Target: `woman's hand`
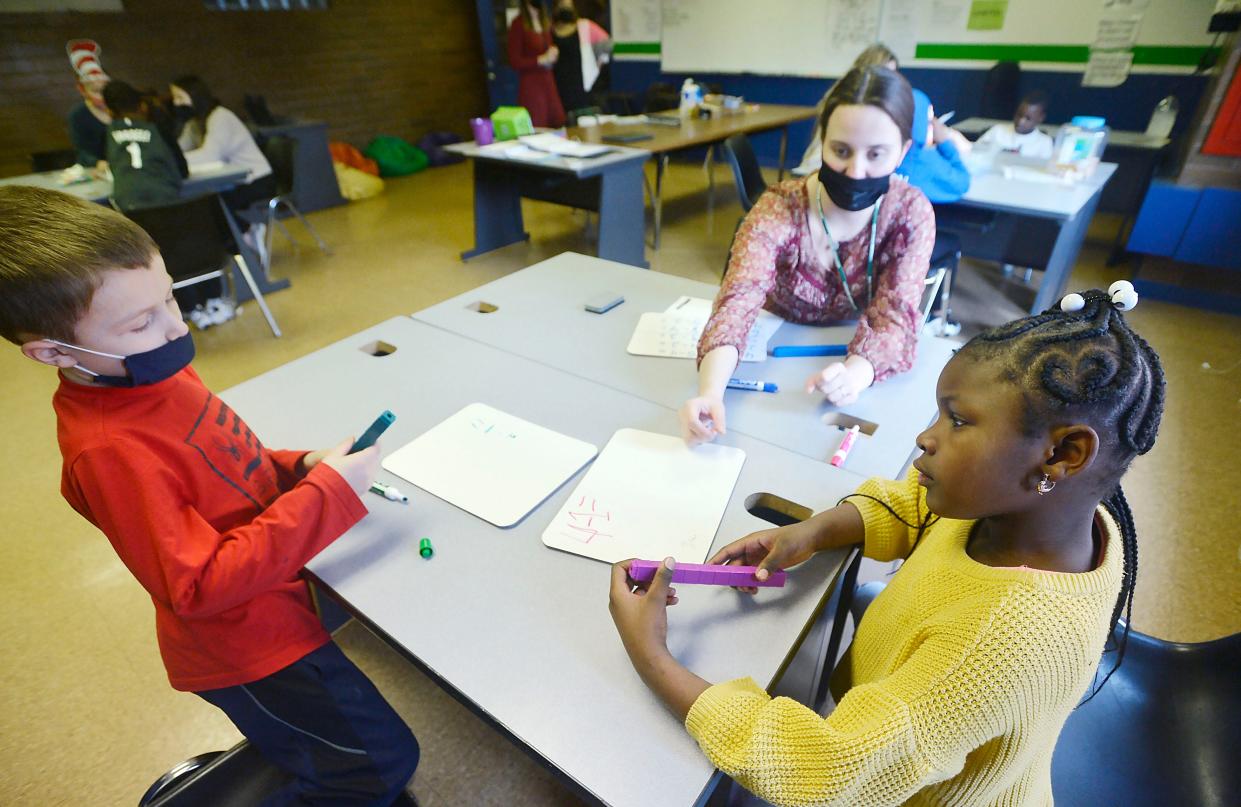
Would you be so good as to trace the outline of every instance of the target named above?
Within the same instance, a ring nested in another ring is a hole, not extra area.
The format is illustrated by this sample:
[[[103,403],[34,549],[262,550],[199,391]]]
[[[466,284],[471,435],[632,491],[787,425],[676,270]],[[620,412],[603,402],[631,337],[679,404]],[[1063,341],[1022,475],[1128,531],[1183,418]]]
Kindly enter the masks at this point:
[[[559,51],[558,46],[552,45],[544,53],[537,57],[539,64],[546,68],[550,68],[558,61]]]
[[[609,601],[609,609],[626,650],[635,666],[640,669],[653,660],[667,655],[667,606],[677,604],[676,592],[670,585],[675,562],[672,558],[667,558],[656,571],[654,578],[648,583],[638,583],[628,576],[631,559],[613,564]]]
[[[819,549],[815,530],[805,522],[782,527],[758,531],[727,545],[708,560],[708,564],[730,564],[760,567],[754,575],[760,580],[767,580],[771,572],[781,571],[804,562],[814,555]],[[740,591],[752,594],[757,593],[757,587],[736,587]]]
[[[678,412],[682,435],[687,444],[694,445],[712,440],[726,433],[725,422],[725,408],[722,398],[708,395],[700,395],[685,402]]]
[[[806,384],[806,393],[818,391],[823,393],[830,403],[837,406],[847,405],[857,400],[861,392],[873,383],[875,372],[869,361],[859,356],[851,355],[843,362],[833,363],[820,372],[808,377]]]

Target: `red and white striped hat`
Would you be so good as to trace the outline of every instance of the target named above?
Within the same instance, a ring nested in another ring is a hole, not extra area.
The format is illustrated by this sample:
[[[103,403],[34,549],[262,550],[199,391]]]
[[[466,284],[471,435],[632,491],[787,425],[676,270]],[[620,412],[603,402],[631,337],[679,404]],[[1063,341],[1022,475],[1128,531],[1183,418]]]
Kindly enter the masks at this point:
[[[66,52],[79,81],[83,83],[98,82],[105,82],[109,80],[99,61],[101,50],[100,46],[95,41],[88,39],[75,39],[66,43]]]

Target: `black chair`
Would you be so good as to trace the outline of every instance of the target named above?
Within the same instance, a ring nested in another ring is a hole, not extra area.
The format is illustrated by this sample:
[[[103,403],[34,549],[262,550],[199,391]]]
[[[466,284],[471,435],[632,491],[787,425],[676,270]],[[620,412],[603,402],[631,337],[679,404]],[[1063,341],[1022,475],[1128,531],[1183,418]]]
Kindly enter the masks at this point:
[[[292,776],[270,764],[248,741],[244,740],[226,752],[217,751],[197,756],[175,766],[156,781],[141,798],[138,807],[255,807],[288,783]],[[418,801],[403,791],[393,804],[417,807]]]
[[[1109,804],[1143,807],[1190,805],[1197,807],[1234,807],[1241,804],[1241,768],[1237,756],[1241,751],[1241,634],[1196,644],[1167,642],[1131,630],[1123,663],[1097,695],[1071,713],[1060,735],[1052,761],[1052,783],[1056,807],[1080,807]],[[1101,664],[1104,671],[1113,665],[1111,654]]]
[[[228,751],[202,754],[177,765],[162,776],[148,789],[139,802],[139,807],[239,807],[258,804],[285,785],[291,777],[271,764],[247,741],[243,741]]]
[[[742,209],[748,213],[767,186],[766,182],[762,175],[758,161],[747,137],[743,134],[735,134],[726,139],[722,145],[723,153],[732,170]]]
[[[960,238],[951,232],[937,229],[935,241],[930,260],[932,270],[944,268],[944,274],[936,295],[928,301],[927,312],[933,311],[935,318],[939,320],[942,328],[947,329],[954,325],[951,314],[951,291],[962,253],[962,244]]]
[[[986,76],[981,98],[981,113],[983,117],[1005,119],[1012,119],[1019,101],[1019,88],[1021,73],[1019,63],[1010,61],[1001,61],[992,66]]]
[[[266,225],[265,237],[261,257],[264,273],[269,269],[273,235],[273,226],[279,226],[285,237],[296,247],[297,242],[279,219],[280,207],[284,208],[298,219],[314,239],[319,249],[326,255],[332,255],[331,250],[296,206],[293,199],[295,176],[294,170],[298,145],[294,138],[281,135],[275,135],[266,139],[261,148],[271,165],[277,188],[277,195],[266,201],[257,203],[243,214],[247,221]]]
[[[1234,757],[1241,745],[1241,633],[1198,644],[1168,642],[1131,630],[1123,663],[1093,698],[1077,707],[1069,716],[1059,736],[1052,760],[1053,796],[1058,807],[1096,807],[1100,805],[1124,805],[1128,807],[1165,807],[1169,805],[1194,805],[1198,807],[1232,807],[1241,803],[1241,768]],[[884,586],[881,581],[858,586],[851,609],[856,623]],[[1100,666],[1109,670],[1114,662],[1110,653]]]
[[[646,91],[643,107],[643,112],[647,113],[656,112],[663,112],[679,108],[680,98],[679,90],[669,83],[663,82],[653,82]]]
[[[269,109],[264,95],[257,94],[246,94],[243,99],[243,105],[251,121],[257,126],[276,126],[279,122]]]
[[[71,149],[59,149],[30,153],[30,160],[32,171],[38,173],[61,170],[71,167],[77,162],[76,152]]]
[[[282,336],[281,331],[244,259],[236,252],[225,217],[223,202],[218,195],[212,194],[165,206],[125,211],[125,215],[144,229],[156,243],[177,289],[218,278],[225,278],[232,284],[232,274],[228,271],[230,262],[242,276],[275,336]]]

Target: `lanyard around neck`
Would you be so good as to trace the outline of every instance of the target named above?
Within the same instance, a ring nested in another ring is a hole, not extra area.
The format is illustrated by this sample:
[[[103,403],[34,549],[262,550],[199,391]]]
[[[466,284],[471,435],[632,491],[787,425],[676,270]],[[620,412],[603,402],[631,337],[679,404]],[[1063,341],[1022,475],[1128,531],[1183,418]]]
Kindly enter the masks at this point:
[[[860,310],[851,293],[848,281],[838,250],[838,244],[830,232],[822,206],[822,187],[820,183],[817,192],[817,198],[819,217],[824,231],[829,241],[829,247],[833,258],[847,298],[854,311]],[[867,306],[873,298],[873,264],[877,227],[877,222],[882,196],[873,207],[866,271],[867,289]]]

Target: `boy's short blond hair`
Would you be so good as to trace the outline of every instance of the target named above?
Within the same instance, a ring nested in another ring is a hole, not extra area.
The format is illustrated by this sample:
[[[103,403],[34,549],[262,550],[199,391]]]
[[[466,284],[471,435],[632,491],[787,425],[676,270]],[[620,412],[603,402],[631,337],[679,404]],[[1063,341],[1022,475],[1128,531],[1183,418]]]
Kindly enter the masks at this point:
[[[147,268],[158,249],[148,234],[133,222],[113,210],[58,191],[22,186],[0,186],[0,336],[19,345],[35,337],[73,341],[76,324],[85,314],[106,270]]]

